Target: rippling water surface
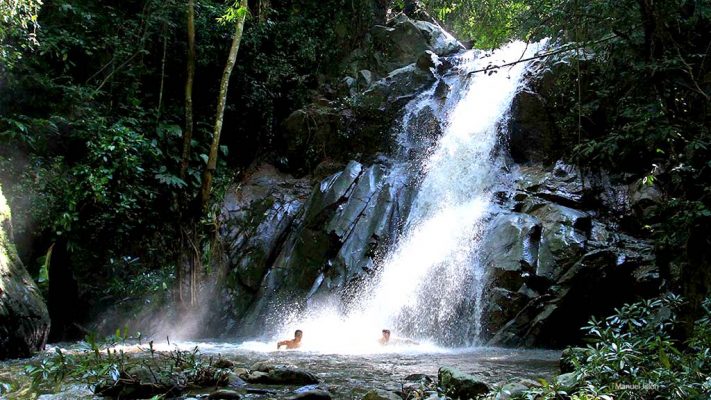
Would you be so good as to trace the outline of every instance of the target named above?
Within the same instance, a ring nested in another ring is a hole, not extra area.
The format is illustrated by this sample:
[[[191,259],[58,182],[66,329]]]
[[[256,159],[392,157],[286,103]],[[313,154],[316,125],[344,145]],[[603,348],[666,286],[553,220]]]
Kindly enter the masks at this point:
[[[478,347],[474,348],[446,349],[427,344],[404,346],[373,347],[369,353],[356,354],[350,351],[344,342],[343,352],[322,352],[310,345],[298,350],[276,350],[275,342],[250,341],[241,343],[221,341],[186,341],[170,344],[164,343],[154,345],[158,351],[167,351],[175,349],[190,350],[197,347],[202,354],[215,357],[220,356],[236,362],[236,366],[249,368],[254,362],[263,361],[291,365],[315,374],[337,399],[361,399],[366,392],[372,389],[400,390],[406,376],[415,373],[424,373],[436,378],[439,367],[448,366],[479,376],[486,382],[493,384],[517,378],[550,379],[557,371],[560,352],[549,350],[524,350]],[[246,398],[289,398],[298,387],[258,386],[271,390],[271,394],[250,394]],[[0,380],[5,380],[14,375],[22,374],[22,367],[27,361],[0,362]],[[47,399],[92,398],[86,390],[82,391],[74,385],[61,388],[58,398],[47,396]],[[31,361],[36,362],[54,353],[57,347],[50,347]],[[129,352],[148,347],[131,344],[116,348]],[[77,343],[58,346],[65,352],[78,351]]]

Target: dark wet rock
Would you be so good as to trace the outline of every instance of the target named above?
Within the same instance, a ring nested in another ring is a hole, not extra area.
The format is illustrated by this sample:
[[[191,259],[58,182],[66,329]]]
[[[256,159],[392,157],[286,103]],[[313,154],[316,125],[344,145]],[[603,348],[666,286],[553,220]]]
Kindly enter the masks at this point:
[[[518,177],[516,181],[516,186],[523,195],[529,194],[541,199],[566,206],[575,208],[582,206],[585,200],[585,188],[581,176],[575,167],[566,164],[558,160],[553,167],[545,167],[538,164],[520,166],[518,169]]]
[[[410,118],[407,122],[406,129],[408,133],[408,141],[402,145],[405,149],[406,155],[409,159],[416,160],[421,160],[428,155],[436,145],[443,132],[443,127],[431,106],[425,106]]]
[[[565,373],[556,377],[556,383],[560,390],[570,393],[578,386],[578,381],[575,373]]]
[[[486,303],[486,307],[484,311],[485,331],[485,336],[490,337],[502,327],[518,313],[532,298],[523,293],[515,292],[503,288],[495,287],[489,290]]]
[[[514,161],[520,163],[533,162],[550,163],[560,156],[560,150],[559,135],[547,111],[544,98],[538,94],[528,91],[522,91],[514,97],[509,124],[509,137],[510,151]]]
[[[35,352],[44,348],[49,331],[50,321],[47,307],[37,286],[23,265],[17,254],[13,241],[13,237],[10,210],[0,187],[0,360],[9,358],[28,357]]]
[[[429,48],[432,52],[438,56],[446,56],[455,53],[464,49],[464,47],[452,36],[440,27],[428,21],[416,21],[415,24],[420,30],[427,40]]]
[[[491,285],[513,291],[518,290],[524,282],[527,276],[535,272],[538,259],[539,246],[541,239],[541,222],[534,216],[518,213],[498,215],[491,223],[482,245],[484,252],[483,260],[488,267],[490,276],[489,281]]]
[[[118,399],[142,399],[160,395],[167,396],[178,396],[184,388],[176,383],[172,384],[166,382],[162,383],[149,383],[136,381],[129,378],[122,378],[115,382],[103,382],[95,386],[94,391],[96,395]]]
[[[210,393],[207,398],[211,400],[239,400],[242,396],[237,392],[232,390],[226,389],[222,389],[217,391]]]
[[[629,192],[629,200],[631,208],[637,217],[642,218],[649,216],[663,200],[663,195],[660,189],[655,184],[646,184],[640,181],[630,184],[628,188]]]
[[[557,204],[548,203],[541,205],[534,205],[524,208],[525,211],[537,217],[543,226],[535,275],[555,282],[585,251],[588,234],[591,228],[591,217],[587,213]]]
[[[306,385],[319,383],[318,377],[308,372],[292,367],[280,365],[271,365],[263,363],[259,363],[254,365],[252,370],[247,373],[240,376],[244,380],[249,383],[254,384],[287,385]]]
[[[374,265],[373,259],[381,246],[386,246],[400,231],[402,222],[409,212],[412,189],[409,176],[384,164],[375,164],[368,167],[356,162],[350,162],[344,170],[325,179],[316,187],[297,218],[289,235],[285,238],[268,274],[264,278],[259,298],[253,305],[243,326],[244,334],[257,333],[249,328],[263,331],[264,326],[258,327],[250,322],[265,319],[280,304],[288,303],[299,304],[318,302],[372,272]]]
[[[307,390],[309,391],[300,392],[294,396],[290,397],[290,400],[331,400],[332,398],[331,394],[327,391],[318,389]]]
[[[393,392],[379,389],[374,389],[376,390],[372,390],[365,394],[362,400],[403,400],[400,396]]]
[[[518,396],[522,394],[529,389],[529,387],[519,382],[512,382],[506,384],[501,387],[500,391],[496,394],[495,400],[507,400],[512,398],[516,398]]]
[[[228,380],[227,385],[227,386],[235,388],[240,388],[246,386],[247,383],[241,378],[239,377],[241,373],[231,372],[227,375]]]
[[[289,367],[286,365],[281,365],[272,363],[274,362],[266,361],[257,361],[251,365],[249,369],[244,370],[244,372],[255,371],[262,372],[266,373],[273,369],[277,367]]]
[[[242,318],[245,312],[258,295],[259,288],[285,236],[291,228],[295,218],[305,203],[311,189],[311,183],[305,179],[296,179],[289,175],[279,172],[272,165],[262,164],[253,169],[240,185],[228,189],[224,198],[220,217],[221,223],[220,237],[226,245],[225,250],[226,264],[223,291],[217,298],[218,302],[211,305],[212,313],[205,313],[210,318],[202,324],[206,332],[228,332],[236,327],[236,321]]]
[[[57,393],[49,394],[43,394],[36,398],[36,400],[63,400],[86,399],[90,399],[94,397],[94,393],[87,385],[81,384],[82,385],[77,384],[73,385],[62,385],[61,391]],[[0,396],[5,393],[0,390]],[[5,397],[0,397],[1,398],[5,399]]]
[[[230,361],[230,360],[222,358],[217,359],[212,365],[215,368],[224,368],[222,369],[232,368],[235,366],[234,362]]]
[[[277,391],[266,389],[249,387],[244,389],[248,394],[265,395],[274,395],[278,393]]]
[[[558,347],[573,343],[581,339],[580,327],[593,315],[600,317],[607,315],[620,305],[642,297],[654,295],[658,289],[659,279],[639,281],[635,273],[641,268],[647,268],[652,266],[637,264],[641,262],[645,262],[645,258],[627,259],[617,248],[591,250],[565,272],[549,290],[541,296],[531,301],[488,342],[492,345]]]
[[[410,382],[416,382],[431,383],[434,381],[432,377],[426,374],[417,373],[415,374],[411,374],[405,377],[404,380]]]
[[[467,399],[474,399],[481,395],[486,394],[490,391],[489,386],[478,378],[453,368],[445,367],[441,367],[438,372],[438,376],[439,386],[444,389],[447,395],[454,398]]]
[[[376,77],[373,72],[370,71],[366,69],[365,69],[358,71],[358,75],[357,79],[358,83],[361,87],[369,87],[376,79]]]
[[[400,109],[420,91],[437,80],[434,75],[429,69],[421,69],[415,64],[410,64],[400,68],[391,72],[386,76],[372,84],[368,89],[361,94],[356,95],[353,99],[353,105],[356,111],[360,114],[377,112],[383,117],[383,113],[386,115],[394,115],[395,112]]]
[[[416,66],[421,69],[427,71],[431,68],[436,68],[439,61],[437,55],[430,51],[426,51],[418,57],[416,62]]]
[[[371,32],[374,47],[380,52],[380,68],[389,71],[411,63],[419,55],[428,50],[439,56],[449,55],[464,48],[453,37],[437,26],[429,22],[413,20],[401,13],[386,26],[378,25],[372,28]]]

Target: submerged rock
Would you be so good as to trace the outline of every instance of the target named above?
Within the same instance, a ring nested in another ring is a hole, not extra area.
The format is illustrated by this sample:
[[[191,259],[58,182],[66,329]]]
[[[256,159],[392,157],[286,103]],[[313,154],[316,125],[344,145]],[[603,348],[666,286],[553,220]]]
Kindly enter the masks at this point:
[[[453,368],[445,367],[441,367],[438,372],[438,377],[439,385],[445,392],[449,396],[463,400],[468,399],[474,399],[481,395],[486,394],[490,391],[489,386],[478,378]]]
[[[400,396],[393,392],[379,389],[375,389],[368,392],[361,400],[403,400]]]
[[[522,394],[529,389],[529,387],[519,382],[512,382],[506,384],[502,386],[500,390],[496,395],[495,400],[507,400],[518,396]]]
[[[319,389],[311,389],[313,390],[304,391],[297,394],[289,398],[291,400],[331,400],[332,398],[331,394],[327,391]]]
[[[239,400],[242,396],[237,392],[232,390],[226,389],[222,389],[216,391],[209,394],[207,398],[211,400]]]
[[[10,358],[28,357],[35,352],[44,348],[49,331],[50,321],[47,307],[37,286],[21,262],[14,247],[10,211],[8,204],[0,189],[0,360]]]
[[[251,371],[240,376],[244,380],[249,383],[258,384],[285,385],[307,385],[319,383],[319,379],[313,374],[293,367],[278,365],[275,366],[262,363],[254,365]]]

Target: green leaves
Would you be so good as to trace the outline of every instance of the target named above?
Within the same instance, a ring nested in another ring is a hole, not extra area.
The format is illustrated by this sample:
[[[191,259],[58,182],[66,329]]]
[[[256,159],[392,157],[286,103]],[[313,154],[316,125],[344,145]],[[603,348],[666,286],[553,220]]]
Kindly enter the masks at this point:
[[[489,49],[497,47],[519,34],[517,24],[523,13],[529,9],[528,2],[520,0],[468,0],[457,2],[442,0],[428,0],[423,2],[428,10],[435,15],[459,38],[463,40],[472,40],[475,47],[482,49]]]
[[[217,21],[221,24],[235,23],[239,20],[246,17],[250,14],[248,7],[242,7],[239,0],[235,0],[233,4],[227,8],[224,15],[218,18]]]

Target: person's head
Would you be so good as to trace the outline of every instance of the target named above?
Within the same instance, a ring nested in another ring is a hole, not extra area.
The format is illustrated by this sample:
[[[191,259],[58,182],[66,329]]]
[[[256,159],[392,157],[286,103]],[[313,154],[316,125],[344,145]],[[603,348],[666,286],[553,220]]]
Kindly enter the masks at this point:
[[[385,340],[389,340],[391,332],[387,329],[383,329],[382,332],[383,337]]]
[[[302,330],[296,330],[294,334],[295,339],[299,339],[300,340],[302,338],[303,334]]]

